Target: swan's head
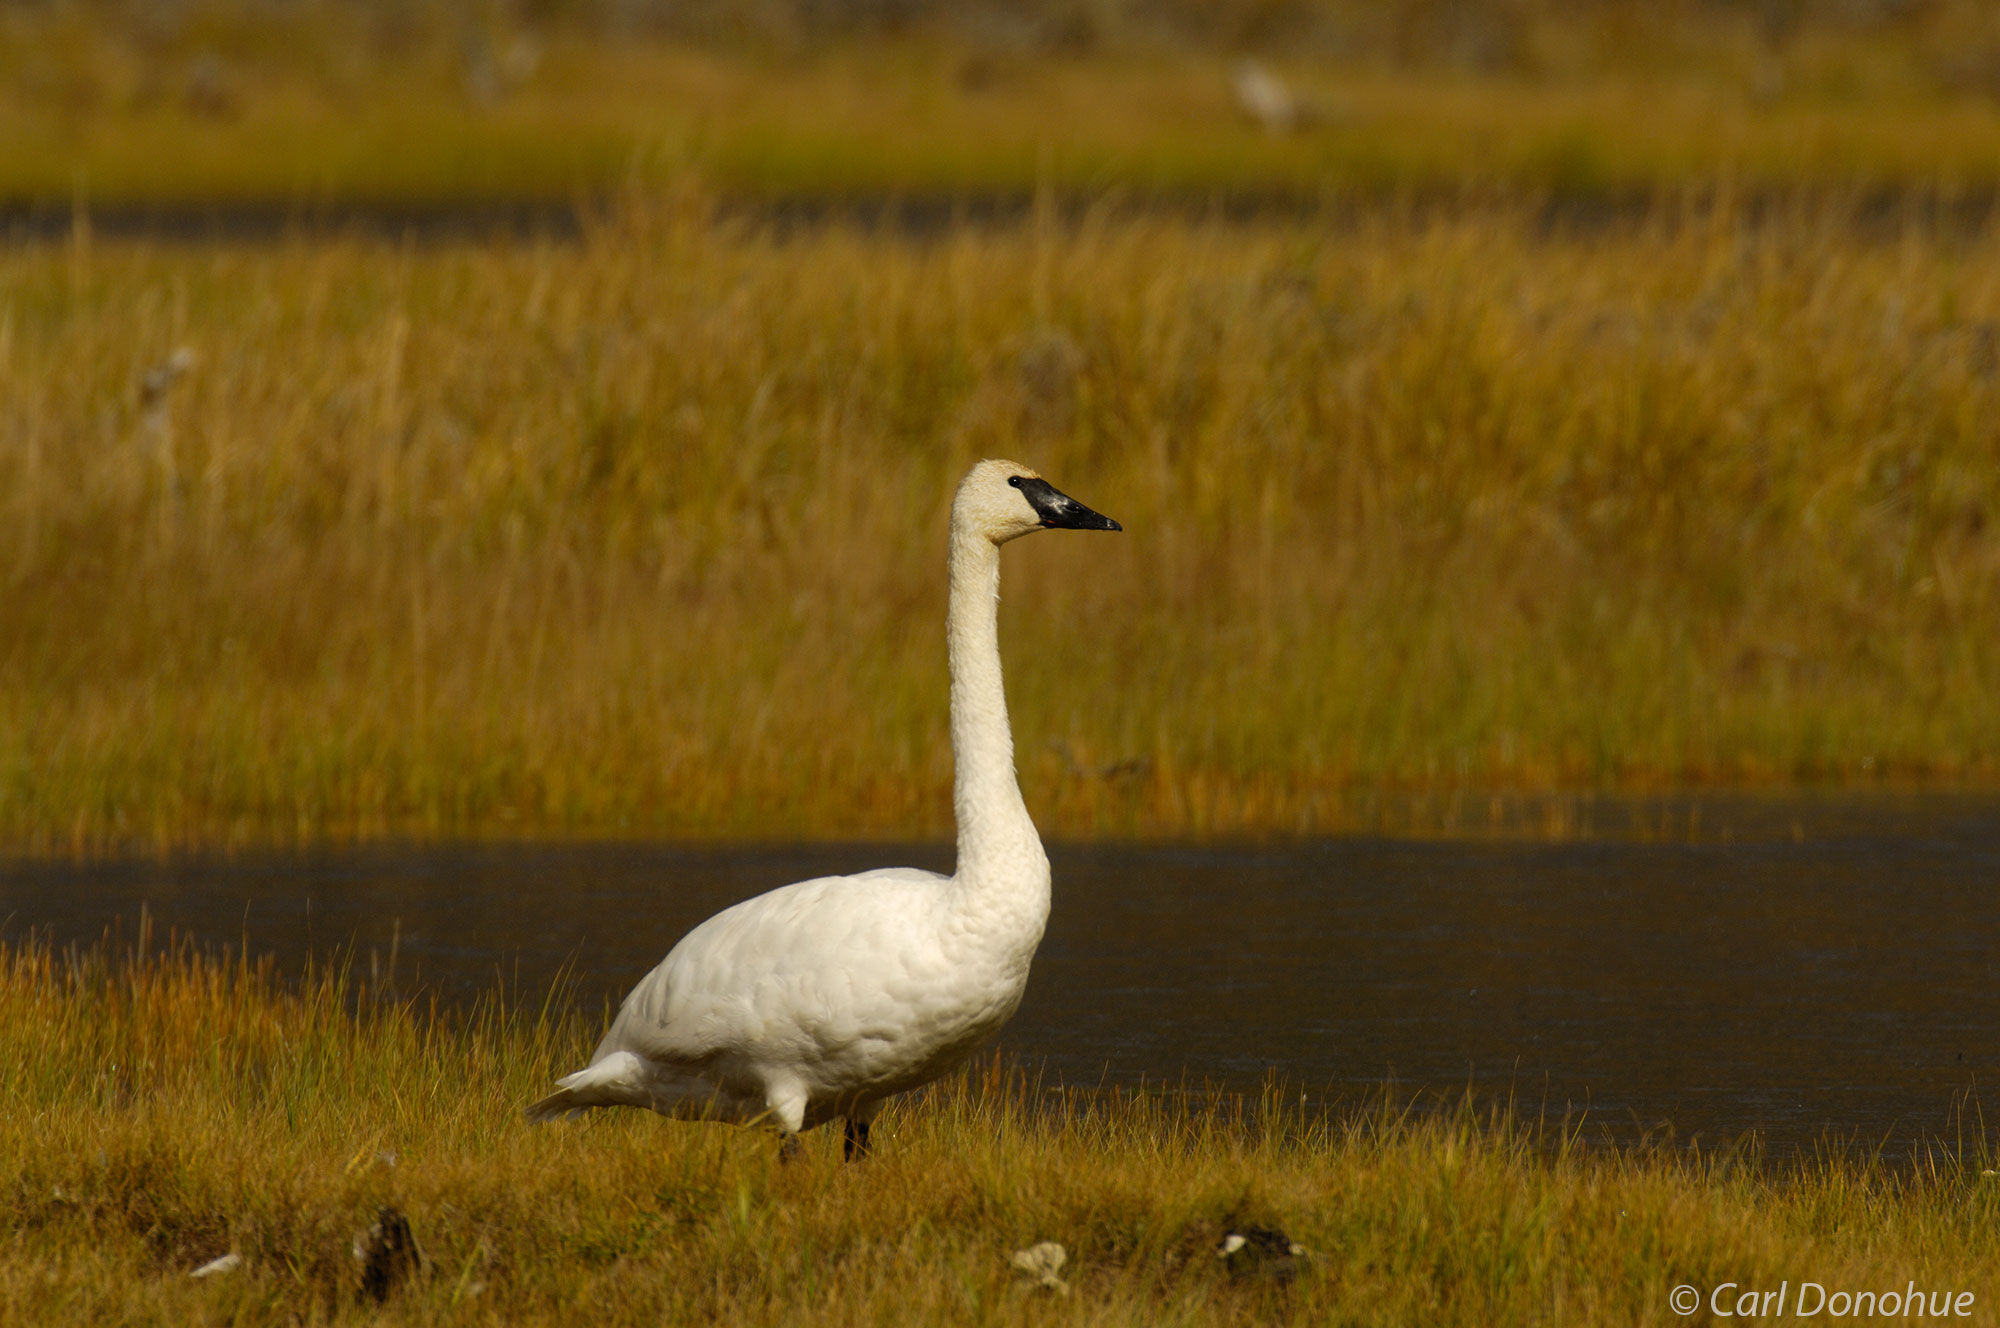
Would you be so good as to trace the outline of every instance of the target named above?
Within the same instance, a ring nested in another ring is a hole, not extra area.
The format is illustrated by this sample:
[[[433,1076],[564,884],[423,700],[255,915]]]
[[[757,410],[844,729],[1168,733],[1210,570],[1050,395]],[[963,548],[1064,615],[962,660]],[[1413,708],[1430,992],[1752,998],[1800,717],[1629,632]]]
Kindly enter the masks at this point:
[[[1119,523],[1094,511],[1055,489],[1032,469],[1006,460],[986,460],[976,464],[961,482],[954,500],[952,514],[953,527],[970,529],[999,544],[1040,529],[1053,528],[1117,531],[1122,529]]]

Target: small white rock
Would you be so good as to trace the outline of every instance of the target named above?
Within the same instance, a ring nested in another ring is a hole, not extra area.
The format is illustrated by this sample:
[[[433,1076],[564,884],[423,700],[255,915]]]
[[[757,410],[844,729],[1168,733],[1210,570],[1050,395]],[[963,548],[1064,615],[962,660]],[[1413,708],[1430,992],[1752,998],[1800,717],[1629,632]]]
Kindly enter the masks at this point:
[[[228,1252],[191,1271],[190,1278],[200,1279],[232,1273],[242,1265],[243,1259],[239,1253]]]

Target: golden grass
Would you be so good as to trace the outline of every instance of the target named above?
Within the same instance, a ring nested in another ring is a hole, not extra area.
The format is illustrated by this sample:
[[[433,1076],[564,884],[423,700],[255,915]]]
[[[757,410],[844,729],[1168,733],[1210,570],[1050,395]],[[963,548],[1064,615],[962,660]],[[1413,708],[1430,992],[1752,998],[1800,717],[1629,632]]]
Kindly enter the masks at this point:
[[[1674,1321],[1666,1298],[1674,1285],[1776,1287],[1781,1281],[1876,1292],[1918,1286],[1972,1292],[1980,1312],[2000,1293],[2000,1191],[1975,1146],[1938,1149],[1913,1162],[1824,1158],[1764,1168],[1669,1148],[1614,1151],[1473,1107],[1301,1116],[1271,1094],[1260,1117],[1148,1094],[1082,1100],[1035,1094],[1019,1076],[990,1068],[892,1105],[877,1127],[878,1157],[843,1168],[835,1135],[817,1133],[802,1164],[779,1166],[769,1135],[621,1112],[542,1128],[524,1124],[519,1107],[586,1048],[596,1028],[569,1014],[485,1008],[469,1017],[438,1017],[379,1000],[337,970],[285,987],[260,963],[179,955],[136,962],[11,946],[0,956],[0,1216],[0,1316],[16,1322],[477,1322],[1164,1323],[1360,1322],[1486,1325]],[[351,1243],[385,1203],[407,1214],[430,1268],[379,1310],[361,1297]],[[1294,1285],[1231,1276],[1212,1251],[1226,1227],[1250,1221],[1278,1227],[1312,1251]],[[1067,1298],[1034,1289],[1008,1266],[1008,1253],[1044,1239],[1070,1252]],[[196,1282],[189,1271],[228,1251],[245,1261],[234,1275]]]
[[[1238,42],[1225,29],[1184,38],[1143,30],[1090,43],[1086,54],[979,38],[962,26],[930,24],[898,39],[813,34],[699,42],[695,33],[626,34],[604,24],[511,20],[489,6],[431,5],[404,17],[343,5],[252,6],[217,0],[150,20],[101,3],[18,8],[0,23],[0,201],[87,205],[568,200],[672,183],[692,171],[729,196],[1010,195],[1034,189],[1307,198],[1351,192],[1525,188],[1588,196],[1711,186],[1780,190],[1805,186],[1993,192],[2000,179],[2000,28],[1983,5],[1947,0],[1901,22],[1806,21],[1782,36],[1725,7],[1468,5],[1438,16],[1419,3],[1329,11],[1318,43],[1271,37],[1261,55],[1290,80],[1313,115],[1304,131],[1273,136],[1238,109],[1230,86]],[[1491,50],[1481,58],[1452,36],[1457,24]]]
[[[1123,536],[1042,535],[1007,550],[1002,629],[1024,786],[1044,829],[1059,835],[1314,832],[1354,825],[1355,792],[1898,781],[1991,785],[2000,748],[1995,635],[2000,529],[2000,249],[1976,234],[1806,204],[1751,213],[1714,203],[1568,232],[1512,206],[1237,225],[1096,213],[911,238],[834,225],[774,236],[684,197],[673,207],[635,206],[571,244],[405,246],[356,240],[223,249],[73,241],[0,254],[0,843],[41,848],[417,834],[940,835],[949,825],[940,553],[949,487],[976,456],[1013,455],[1127,524]],[[184,346],[194,366],[148,405],[142,380]]]

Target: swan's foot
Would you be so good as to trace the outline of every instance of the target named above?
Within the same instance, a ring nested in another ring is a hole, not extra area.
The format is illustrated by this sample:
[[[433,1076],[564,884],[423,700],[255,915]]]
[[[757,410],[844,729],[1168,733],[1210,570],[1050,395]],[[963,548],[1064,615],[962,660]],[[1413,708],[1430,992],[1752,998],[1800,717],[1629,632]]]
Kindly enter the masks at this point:
[[[846,1117],[844,1123],[843,1158],[850,1162],[867,1158],[871,1152],[869,1141],[870,1125],[869,1121]]]
[[[778,1156],[781,1164],[788,1164],[804,1159],[804,1149],[801,1141],[797,1134],[785,1131],[780,1138]]]

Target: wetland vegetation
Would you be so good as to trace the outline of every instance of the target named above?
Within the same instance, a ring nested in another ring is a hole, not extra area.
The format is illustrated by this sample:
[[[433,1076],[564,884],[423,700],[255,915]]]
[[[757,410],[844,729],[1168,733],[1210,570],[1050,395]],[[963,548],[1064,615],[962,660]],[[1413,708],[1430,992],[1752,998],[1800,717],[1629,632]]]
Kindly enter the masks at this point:
[[[818,1131],[802,1164],[780,1166],[769,1135],[622,1113],[579,1124],[527,1128],[518,1111],[598,1028],[564,1009],[491,1003],[460,1017],[380,1000],[338,966],[283,984],[264,965],[183,952],[145,961],[11,945],[0,958],[0,1101],[0,1212],[12,1237],[0,1245],[0,1314],[21,1322],[567,1322],[913,1322],[1266,1323],[1276,1316],[1392,1323],[1672,1322],[1667,1296],[1676,1285],[1902,1290],[1910,1280],[1991,1301],[2000,1249],[2000,1187],[1975,1149],[1880,1161],[1829,1159],[1767,1172],[1751,1158],[1675,1147],[1597,1150],[1563,1125],[1450,1102],[1321,1117],[1276,1088],[1247,1115],[1227,1103],[1152,1094],[1054,1097],[994,1063],[892,1107],[877,1126],[878,1156],[859,1166],[839,1163],[837,1132]],[[426,1262],[377,1308],[351,1248],[385,1204],[405,1216]],[[1255,1225],[1279,1230],[1308,1249],[1290,1278],[1232,1267],[1215,1253],[1225,1232]],[[1010,1254],[1047,1239],[1065,1245],[1067,1295],[1045,1289],[1013,1268]],[[191,1271],[231,1252],[243,1261],[229,1274],[192,1279]]]
[[[1994,676],[2000,272],[1986,199],[2000,155],[2000,35],[1987,8],[1475,4],[927,5],[299,4],[71,2],[10,8],[0,31],[0,199],[75,210],[65,231],[0,248],[0,843],[34,851],[435,835],[932,836],[948,816],[937,552],[948,485],[974,455],[1015,455],[1126,521],[1117,546],[1029,550],[1012,570],[1004,626],[1027,795],[1052,834],[1197,837],[1382,828],[1382,799],[1741,785],[1992,786],[2000,744]],[[580,203],[578,233],[493,239],[299,232],[254,243],[94,236],[91,207],[473,205]],[[1230,65],[1249,57],[1292,79],[1304,109],[1288,133],[1267,132],[1230,103]],[[916,235],[842,209],[901,197],[944,202]],[[995,222],[950,221],[952,207],[1025,199]]]
[[[8,7],[0,32],[0,201],[64,206],[409,204],[596,197],[698,177],[733,198],[996,197],[1032,192],[1312,201],[1387,191],[1549,193],[1597,200],[1725,185],[1750,192],[1824,187],[1989,196],[2000,183],[2000,21],[1981,0],[1641,4],[1539,0],[1238,0],[1198,5],[1166,0],[1035,0],[959,5],[923,0],[820,0],[652,5],[626,0],[302,0],[277,8],[234,0],[63,0]],[[1233,89],[1243,58],[1261,60],[1291,88],[1288,133],[1268,133],[1240,108]]]
[[[1712,200],[1553,233],[1530,204],[1371,213],[1340,223],[1087,214],[913,239],[842,223],[777,233],[691,192],[625,207],[574,242],[407,245],[358,238],[215,247],[73,238],[0,251],[0,557],[11,628],[0,641],[0,839],[50,848],[411,834],[927,835],[949,824],[938,551],[950,483],[976,455],[1022,458],[1127,525],[1129,539],[1024,549],[1011,567],[1002,618],[1024,784],[1046,831],[1060,836],[1309,833],[1346,829],[1369,791],[1992,782],[2000,740],[1993,639],[2000,511],[2000,249],[1912,215],[1886,231],[1825,199],[1755,211]]]
[[[2000,466],[2000,31],[1990,5],[1540,3],[706,4],[49,0],[0,14],[0,847],[35,855],[440,837],[939,838],[950,822],[939,558],[950,484],[977,455],[1015,456],[1127,526],[1119,541],[1023,547],[1009,566],[1002,629],[1024,792],[1051,837],[1168,839],[1487,828],[1565,835],[1576,797],[1693,789],[1990,789],[2000,782]],[[373,993],[350,972],[194,954],[55,953],[15,934],[0,951],[0,1318],[323,1322],[375,1317],[349,1244],[384,1204],[407,1216],[427,1270],[389,1297],[391,1321],[910,1321],[1266,1322],[1276,1315],[1407,1323],[1667,1322],[1675,1284],[1994,1290],[1996,1190],[1982,1122],[1910,1155],[1760,1162],[1675,1143],[1617,1149],[1488,1104],[1293,1112],[1289,1089],[1246,1113],[1192,1098],[1058,1096],[999,1064],[891,1108],[874,1162],[778,1168],[767,1138],[629,1117],[530,1131],[517,1112],[598,1030],[568,999],[438,1010]],[[108,236],[94,217],[386,214],[390,225]],[[1214,1245],[1240,1224],[1280,1227],[1309,1250],[1295,1281],[1233,1276]],[[394,208],[566,219],[511,235],[399,235]],[[1300,114],[1273,133],[1232,101],[1246,57],[1290,83]],[[1008,1255],[1045,1239],[1068,1247],[1067,1297],[1020,1277]],[[882,225],[900,199],[936,224]]]

